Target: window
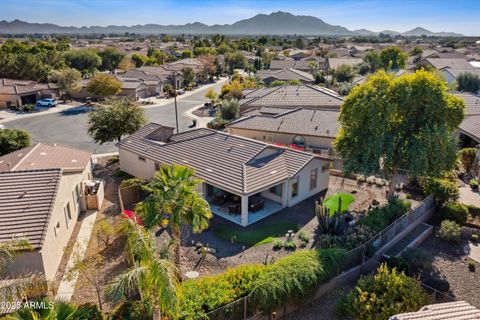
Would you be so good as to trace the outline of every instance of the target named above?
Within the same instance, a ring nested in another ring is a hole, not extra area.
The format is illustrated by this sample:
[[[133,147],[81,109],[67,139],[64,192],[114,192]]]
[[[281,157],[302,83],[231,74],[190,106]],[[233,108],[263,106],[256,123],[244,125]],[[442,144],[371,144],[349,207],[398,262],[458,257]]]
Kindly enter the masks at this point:
[[[146,162],[146,158],[142,157],[143,156],[138,156],[138,159],[141,161]]]
[[[317,188],[318,172],[318,168],[314,168],[316,169],[312,169],[310,175],[310,191],[315,189]]]
[[[269,143],[273,142],[273,136],[267,136],[267,142],[271,142]]]
[[[282,191],[282,184],[277,184],[279,185],[274,186],[269,189],[269,192],[276,195],[280,197],[282,197],[283,192]]]
[[[75,208],[77,208],[80,200],[80,186],[78,183],[75,187],[75,188],[72,193],[73,193],[73,197]]]
[[[291,181],[291,197],[293,198],[297,196],[298,196],[299,189],[297,188],[299,187],[298,184],[299,184],[298,177]]]
[[[66,223],[67,229],[72,218],[71,214],[70,203],[66,203],[68,204],[64,207],[64,212]]]
[[[60,223],[58,221],[54,229],[55,238],[56,236],[57,238],[59,231],[60,227]]]
[[[295,136],[292,141],[293,144],[299,147],[305,147],[305,141],[304,137],[300,136]]]

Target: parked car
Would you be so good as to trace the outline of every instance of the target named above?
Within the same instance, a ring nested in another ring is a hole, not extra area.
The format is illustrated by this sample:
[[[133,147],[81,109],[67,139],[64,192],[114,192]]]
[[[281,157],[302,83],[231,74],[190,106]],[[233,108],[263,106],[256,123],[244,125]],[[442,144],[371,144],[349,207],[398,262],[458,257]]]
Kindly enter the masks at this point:
[[[6,126],[1,124],[0,125],[0,130],[2,130],[6,129]]]
[[[36,106],[39,107],[50,107],[48,108],[55,106],[57,103],[55,99],[47,98],[45,99],[37,100],[36,102]]]

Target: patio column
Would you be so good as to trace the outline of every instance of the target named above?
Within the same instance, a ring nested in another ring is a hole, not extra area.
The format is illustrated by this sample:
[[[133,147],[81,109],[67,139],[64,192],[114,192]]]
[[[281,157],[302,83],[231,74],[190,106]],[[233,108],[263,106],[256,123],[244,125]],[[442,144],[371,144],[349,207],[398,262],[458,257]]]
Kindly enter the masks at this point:
[[[286,207],[288,203],[287,204],[288,196],[288,187],[287,189],[288,184],[288,180],[287,180],[282,183],[282,207]]]
[[[244,227],[248,225],[248,196],[244,195],[242,195],[241,198],[241,223]]]

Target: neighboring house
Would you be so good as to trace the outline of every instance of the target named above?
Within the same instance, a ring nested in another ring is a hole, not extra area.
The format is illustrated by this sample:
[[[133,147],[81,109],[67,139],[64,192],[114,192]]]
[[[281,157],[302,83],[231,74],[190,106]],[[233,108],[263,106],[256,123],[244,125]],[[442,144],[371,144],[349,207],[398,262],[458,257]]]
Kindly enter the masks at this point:
[[[116,74],[116,78],[121,81],[134,80],[144,83],[148,86],[148,96],[158,96],[163,94],[164,82],[161,78],[155,75],[151,74],[139,69],[132,69],[122,73]]]
[[[466,320],[476,320],[480,319],[480,310],[471,305],[464,301],[454,301],[456,302],[442,303],[429,305],[422,307],[419,311],[399,314],[393,316],[388,320],[418,320],[422,319],[427,320],[447,320],[451,319]]]
[[[128,97],[134,100],[144,99],[151,96],[148,85],[143,81],[139,79],[130,79],[126,78],[116,77],[122,84],[120,92],[119,91],[118,96],[123,96]],[[88,91],[88,85],[90,80],[87,79],[80,81],[81,89],[78,91],[71,94],[72,98],[77,99],[96,98],[100,98],[100,97]]]
[[[331,110],[322,110],[297,108],[299,109],[287,110],[283,109],[282,113],[272,115],[271,113],[260,113],[246,116],[229,124],[226,131],[232,134],[246,137],[271,143],[278,143],[284,145],[288,145],[293,144],[300,148],[305,148],[306,151],[311,151],[328,155],[333,155],[333,142],[339,130],[340,126],[338,120],[339,112]]]
[[[293,150],[214,130],[202,128],[173,135],[174,128],[167,127],[154,123],[149,123],[137,132],[118,143],[120,166],[121,170],[141,179],[151,179],[161,165],[179,164],[193,168],[197,177],[203,180],[199,190],[210,204],[213,213],[242,226],[247,226],[286,207],[292,206],[328,188],[330,159],[309,153]]]
[[[328,109],[339,110],[343,100],[337,93],[332,90],[326,88],[313,85],[300,85],[296,86],[284,86],[244,91],[244,98],[240,102],[241,113],[243,113],[252,109],[267,107],[294,109],[299,108]]]
[[[298,80],[303,83],[313,83],[315,79],[314,78],[311,73],[309,73],[294,69],[282,69],[280,70],[259,70],[257,73],[258,78],[263,81],[266,86],[268,86],[274,81],[283,81],[287,82],[293,80]]]
[[[162,80],[164,84],[169,84],[173,86],[174,85],[174,81],[175,79],[177,89],[180,88],[183,82],[183,78],[182,73],[181,71],[172,70],[168,70],[163,66],[143,66],[134,70],[140,70],[148,74],[157,76],[158,78]]]
[[[208,76],[205,72],[205,67],[204,63],[200,60],[195,58],[189,58],[180,60],[168,63],[162,66],[168,72],[177,72],[181,74],[183,69],[188,67],[192,69],[195,75],[197,81],[203,83],[207,81]]]
[[[447,68],[456,69],[473,69],[474,67],[464,58],[424,58],[420,60],[418,64],[422,66],[429,66],[434,68],[438,70],[442,70]]]
[[[312,55],[312,51],[311,50],[293,49],[289,49],[288,52],[288,57],[289,57],[295,60],[300,60],[308,56],[310,56]]]
[[[480,96],[471,93],[465,92],[454,92],[455,95],[463,99],[465,103],[465,118],[460,125],[459,128],[460,137],[463,145],[466,146],[474,146],[480,143]]]
[[[27,80],[15,80],[2,78],[4,79],[0,79],[0,108],[7,108],[11,105],[14,105],[18,107],[22,106],[23,104],[34,103],[39,99],[46,98],[57,98],[60,94],[58,87],[56,85],[48,83],[39,83]]]
[[[346,57],[342,58],[329,58],[326,60],[325,69],[329,73],[337,68],[341,65],[348,65],[354,67],[355,67],[363,62],[364,61],[360,58]]]
[[[272,60],[269,69],[271,70],[294,69],[313,74],[317,73],[319,70],[323,70],[323,65],[321,65],[317,62],[313,61],[317,64],[313,66],[312,61],[306,60]]]
[[[44,274],[47,280],[53,281],[63,255],[63,250],[69,241],[79,214],[86,209],[85,182],[92,179],[91,168],[91,153],[71,147],[38,143],[34,145],[0,157],[0,222],[1,228],[0,241],[7,241],[15,237],[26,237],[35,249],[30,252],[25,252],[18,256],[7,268],[7,274],[14,276],[17,271],[24,270]]]
[[[449,84],[455,82],[460,74],[469,73],[480,76],[480,68],[476,68],[472,66],[473,67],[467,68],[450,68],[448,67],[441,70],[441,72],[444,78],[447,82]]]

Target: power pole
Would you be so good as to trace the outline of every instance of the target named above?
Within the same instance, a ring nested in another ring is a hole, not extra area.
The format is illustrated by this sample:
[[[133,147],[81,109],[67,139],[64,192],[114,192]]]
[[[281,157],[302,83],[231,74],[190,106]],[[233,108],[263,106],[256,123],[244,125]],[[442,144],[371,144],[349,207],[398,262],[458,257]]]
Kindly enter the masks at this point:
[[[176,76],[176,74],[174,70],[173,73],[173,80],[174,98],[175,111],[176,123],[176,133],[179,133],[178,117],[177,102],[177,98],[176,100],[177,94]]]

